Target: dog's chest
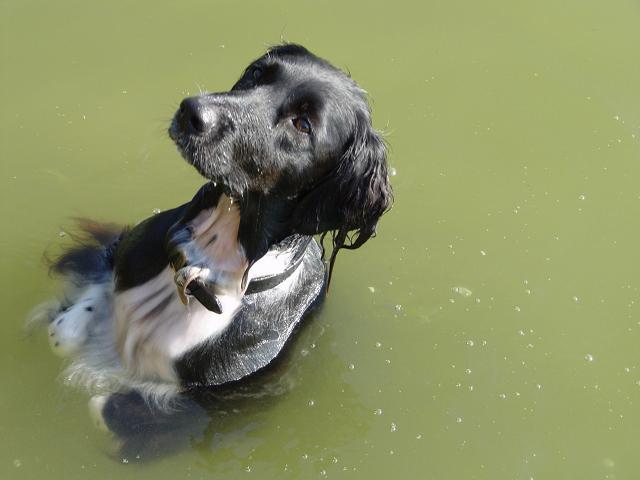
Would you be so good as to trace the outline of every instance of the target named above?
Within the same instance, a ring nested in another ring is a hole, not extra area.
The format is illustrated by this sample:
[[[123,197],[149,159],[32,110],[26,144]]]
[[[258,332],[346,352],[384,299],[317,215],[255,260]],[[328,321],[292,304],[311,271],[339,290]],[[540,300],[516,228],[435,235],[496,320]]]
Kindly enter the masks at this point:
[[[188,224],[193,232],[193,239],[183,246],[192,261],[196,261],[214,279],[219,291],[217,297],[222,307],[222,313],[218,314],[208,310],[190,296],[186,305],[182,303],[174,278],[175,273],[169,265],[160,273],[143,284],[114,294],[115,345],[123,365],[133,375],[140,378],[176,382],[174,362],[186,352],[199,344],[220,335],[229,325],[240,305],[242,296],[241,281],[247,263],[244,252],[237,239],[240,214],[227,197],[223,197],[216,208],[204,210]]]
[[[144,284],[116,294],[114,300],[114,313],[116,328],[116,346],[124,367],[135,376],[143,378],[153,378],[170,382],[176,382],[176,377],[173,367],[174,361],[187,351],[199,344],[222,333],[230,323],[240,304],[240,299],[236,296],[227,295],[218,297],[224,309],[220,315],[209,311],[192,297],[186,306],[180,300],[173,278],[173,271],[168,267],[160,274]]]

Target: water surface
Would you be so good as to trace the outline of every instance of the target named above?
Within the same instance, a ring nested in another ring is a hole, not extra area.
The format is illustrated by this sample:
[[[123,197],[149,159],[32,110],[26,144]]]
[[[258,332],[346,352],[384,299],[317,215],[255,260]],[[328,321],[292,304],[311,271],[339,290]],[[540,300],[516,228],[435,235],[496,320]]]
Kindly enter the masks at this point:
[[[108,2],[4,0],[0,5],[1,56],[0,133],[1,178],[0,290],[4,309],[0,330],[0,477],[13,479],[136,478],[295,478],[558,479],[632,479],[640,469],[636,440],[640,422],[639,313],[640,123],[640,4],[636,1],[557,1],[292,2]],[[212,417],[210,426],[176,455],[140,466],[111,457],[112,442],[93,428],[86,413],[86,394],[61,386],[62,361],[50,355],[44,335],[26,336],[21,325],[31,307],[57,291],[42,262],[43,251],[55,251],[76,216],[132,223],[189,199],[203,180],[181,160],[164,132],[181,97],[201,90],[227,90],[249,61],[281,39],[299,42],[350,72],[370,92],[376,125],[388,138],[396,199],[394,209],[380,223],[378,237],[359,251],[340,254],[328,303],[299,338],[292,351],[294,388],[285,396]]]

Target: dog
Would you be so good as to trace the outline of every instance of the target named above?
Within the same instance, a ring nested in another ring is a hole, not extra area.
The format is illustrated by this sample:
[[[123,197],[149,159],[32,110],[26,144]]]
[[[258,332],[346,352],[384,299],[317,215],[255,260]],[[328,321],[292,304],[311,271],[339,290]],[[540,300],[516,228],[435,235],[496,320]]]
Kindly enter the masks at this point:
[[[270,49],[247,68],[229,92],[202,94],[182,100],[168,131],[180,154],[208,181],[187,204],[152,216],[132,228],[123,228],[82,220],[83,239],[55,260],[52,270],[66,279],[65,299],[49,314],[48,334],[52,351],[71,360],[65,376],[69,383],[81,385],[94,394],[90,402],[95,421],[120,436],[137,434],[136,425],[149,425],[148,418],[172,403],[194,407],[211,392],[234,389],[248,378],[252,381],[274,363],[301,320],[320,304],[328,287],[338,250],[358,248],[374,235],[377,222],[393,201],[388,177],[385,142],[374,129],[365,92],[349,76],[298,44],[283,44]],[[312,236],[330,234],[333,250],[327,263],[323,247]]]

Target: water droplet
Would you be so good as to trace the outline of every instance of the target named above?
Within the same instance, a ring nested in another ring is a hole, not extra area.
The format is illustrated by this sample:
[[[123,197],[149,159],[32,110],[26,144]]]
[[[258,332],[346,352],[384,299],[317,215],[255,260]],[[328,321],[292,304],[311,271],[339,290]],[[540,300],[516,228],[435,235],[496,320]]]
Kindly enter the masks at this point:
[[[508,396],[504,393],[501,393],[498,395],[500,399],[506,399],[507,397]]]
[[[314,407],[315,405],[315,401],[312,399],[308,401],[308,406],[310,407]]]
[[[418,440],[422,439],[422,434],[417,434],[416,437],[417,441]]]
[[[395,167],[391,167],[389,170],[389,176],[391,176],[392,177],[397,175],[397,169]]]
[[[586,195],[584,194],[580,194],[578,197],[579,200],[584,200],[586,199]]]
[[[348,368],[350,369],[348,370],[353,370],[355,369],[355,365],[353,364],[349,364]]]
[[[369,286],[368,288],[371,293],[375,293],[375,288],[373,286]]]
[[[375,415],[379,416],[383,414],[383,413],[382,409],[379,408],[373,411],[374,415]]]
[[[591,362],[595,361],[594,360],[594,358],[592,354],[586,354],[584,357],[586,361]]]
[[[162,210],[159,208],[155,208],[152,210],[152,214],[156,215],[160,213],[161,213]]]
[[[516,312],[520,312],[521,310],[521,308],[520,307],[516,305],[515,307],[514,305],[514,309]]]
[[[392,432],[396,432],[397,431],[397,427],[396,423],[392,422],[390,427],[390,431]]]
[[[474,341],[470,339],[466,342],[467,346],[472,347],[475,345]]]
[[[396,304],[395,307],[396,311],[402,311],[402,307],[403,308],[401,304]]]
[[[380,348],[382,346],[381,342],[376,342],[375,344],[376,348]]]
[[[573,296],[572,299],[575,303],[578,303],[579,302],[579,298],[577,296]]]
[[[486,256],[488,254],[483,250],[481,250],[480,253],[482,256]]]
[[[462,423],[463,421],[462,417],[457,417],[456,420],[457,423]]]
[[[473,292],[469,289],[465,287],[461,286],[456,286],[458,287],[453,287],[453,292],[461,296],[465,297],[469,297],[471,296]]]

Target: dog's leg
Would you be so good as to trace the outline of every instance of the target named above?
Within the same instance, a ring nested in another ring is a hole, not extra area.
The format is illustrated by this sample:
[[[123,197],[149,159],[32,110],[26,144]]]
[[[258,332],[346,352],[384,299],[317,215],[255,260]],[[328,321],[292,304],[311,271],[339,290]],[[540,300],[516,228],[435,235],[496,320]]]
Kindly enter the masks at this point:
[[[119,455],[130,461],[142,461],[178,450],[207,428],[210,421],[206,412],[198,403],[183,394],[173,400],[169,408],[161,409],[148,402],[138,391],[129,391],[91,397],[89,404],[90,415],[98,429],[113,433],[120,442]]]
[[[221,190],[214,185],[209,183],[200,189],[192,201],[184,217],[174,225],[167,234],[165,247],[169,261],[175,272],[175,280],[181,300],[185,305],[189,296],[193,296],[208,309],[216,313],[222,313],[222,306],[217,296],[216,285],[225,279],[213,272],[208,258],[196,241],[198,227],[202,229],[202,223],[206,224],[207,220],[197,222],[196,218],[204,211],[217,205],[222,194]]]

